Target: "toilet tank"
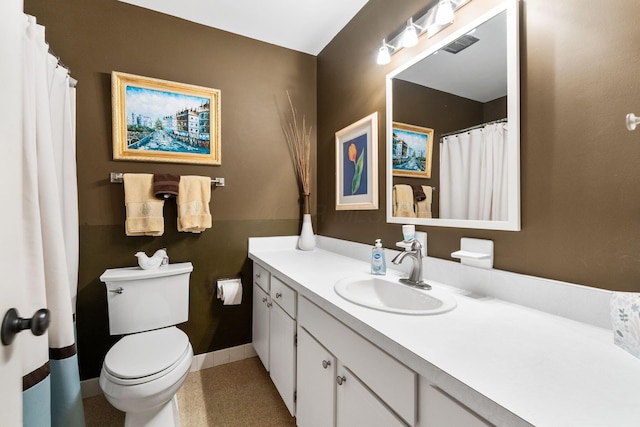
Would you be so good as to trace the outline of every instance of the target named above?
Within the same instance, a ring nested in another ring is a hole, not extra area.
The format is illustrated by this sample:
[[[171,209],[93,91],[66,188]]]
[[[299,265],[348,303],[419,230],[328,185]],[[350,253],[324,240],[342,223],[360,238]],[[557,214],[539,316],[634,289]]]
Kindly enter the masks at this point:
[[[156,269],[144,270],[138,267],[108,269],[100,276],[100,280],[106,284],[110,335],[120,335],[146,331],[179,324],[188,321],[189,295],[189,278],[193,268],[191,262],[170,264]]]

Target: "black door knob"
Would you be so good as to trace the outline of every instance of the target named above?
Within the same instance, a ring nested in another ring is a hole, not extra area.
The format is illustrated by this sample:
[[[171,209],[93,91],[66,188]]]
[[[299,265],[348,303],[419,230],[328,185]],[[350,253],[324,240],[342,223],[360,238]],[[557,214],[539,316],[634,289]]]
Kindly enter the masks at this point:
[[[50,311],[44,308],[37,311],[32,318],[21,318],[15,308],[11,308],[6,313],[3,320],[0,333],[1,342],[5,345],[9,345],[13,342],[15,335],[23,330],[30,329],[34,335],[39,336],[45,333],[49,326],[50,322]]]

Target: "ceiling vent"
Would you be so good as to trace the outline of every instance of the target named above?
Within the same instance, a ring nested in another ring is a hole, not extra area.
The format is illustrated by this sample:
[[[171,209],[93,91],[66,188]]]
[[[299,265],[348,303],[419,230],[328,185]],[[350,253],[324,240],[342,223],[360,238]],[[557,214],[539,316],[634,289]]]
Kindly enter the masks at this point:
[[[479,41],[479,39],[469,34],[465,34],[443,48],[444,51],[454,54],[456,54],[474,44]]]

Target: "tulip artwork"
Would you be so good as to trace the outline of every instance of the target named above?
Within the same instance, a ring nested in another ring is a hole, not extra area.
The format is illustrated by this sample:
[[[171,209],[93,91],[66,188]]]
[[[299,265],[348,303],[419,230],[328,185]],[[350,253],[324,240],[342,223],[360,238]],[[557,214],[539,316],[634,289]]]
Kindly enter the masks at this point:
[[[336,210],[353,210],[378,209],[378,203],[377,164],[378,160],[377,151],[378,140],[377,133],[378,124],[376,112],[336,132]]]
[[[348,141],[344,144],[345,154],[344,159],[345,159],[343,167],[345,176],[344,185],[344,195],[351,195],[365,194],[367,192],[366,163],[366,137],[361,136]]]
[[[354,163],[354,172],[352,180],[351,191],[351,195],[356,194],[360,186],[364,162],[364,149],[362,149],[360,154],[361,155],[357,156],[357,149],[355,144],[351,143],[348,149],[349,160]]]

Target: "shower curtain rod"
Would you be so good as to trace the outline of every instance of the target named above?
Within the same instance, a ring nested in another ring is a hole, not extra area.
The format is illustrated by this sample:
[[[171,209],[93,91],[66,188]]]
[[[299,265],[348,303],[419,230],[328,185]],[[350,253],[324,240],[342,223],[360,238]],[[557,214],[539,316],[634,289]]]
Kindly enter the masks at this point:
[[[68,73],[69,77],[69,86],[75,88],[77,84],[77,80],[71,77],[71,71],[69,67],[63,63],[60,57],[49,47],[48,49],[48,53],[54,57],[55,57],[58,63],[58,65],[66,69]]]
[[[488,122],[473,126],[460,130],[443,134],[441,136],[441,140],[445,137],[453,135],[470,131],[476,129],[481,128],[488,125],[500,123],[505,123],[509,120],[506,118]]]
[[[61,66],[69,71],[70,74],[71,72],[70,68],[65,65],[62,61],[60,57],[49,47],[48,49],[48,53],[56,58],[57,61],[59,66]]]

